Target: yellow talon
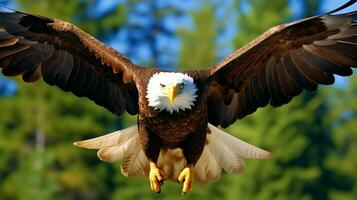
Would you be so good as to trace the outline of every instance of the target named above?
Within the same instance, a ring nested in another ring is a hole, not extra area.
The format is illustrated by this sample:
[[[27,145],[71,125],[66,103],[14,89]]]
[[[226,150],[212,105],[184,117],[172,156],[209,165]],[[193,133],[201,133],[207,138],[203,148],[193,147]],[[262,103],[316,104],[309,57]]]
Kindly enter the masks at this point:
[[[155,163],[151,162],[150,163],[150,167],[149,178],[151,190],[153,190],[155,192],[160,193],[161,191],[161,185],[162,185],[165,178],[163,172],[159,169]]]
[[[183,169],[178,177],[178,182],[181,183],[183,182],[183,188],[182,193],[183,195],[190,191],[192,191],[192,187],[193,179],[194,175],[193,174],[194,166],[192,165],[188,165]]]

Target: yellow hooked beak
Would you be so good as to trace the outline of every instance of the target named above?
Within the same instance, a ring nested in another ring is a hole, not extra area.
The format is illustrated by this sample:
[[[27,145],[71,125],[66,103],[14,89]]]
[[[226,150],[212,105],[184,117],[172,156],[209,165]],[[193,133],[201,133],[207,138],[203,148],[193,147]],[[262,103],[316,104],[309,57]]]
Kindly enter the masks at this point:
[[[171,104],[173,104],[173,102],[176,96],[176,86],[174,85],[169,85],[168,90],[168,97],[170,101]]]

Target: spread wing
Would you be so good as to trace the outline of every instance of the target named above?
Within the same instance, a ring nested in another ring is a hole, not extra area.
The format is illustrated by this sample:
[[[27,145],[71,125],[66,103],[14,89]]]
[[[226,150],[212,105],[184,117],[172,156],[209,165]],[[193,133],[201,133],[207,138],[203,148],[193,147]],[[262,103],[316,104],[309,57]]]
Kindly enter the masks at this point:
[[[269,104],[276,107],[287,103],[304,90],[316,91],[318,84],[334,84],[334,74],[342,76],[348,76],[352,74],[352,67],[357,67],[357,11],[339,15],[331,15],[332,11],[325,15],[308,18],[295,22],[274,27],[240,49],[234,52],[217,65],[205,72],[210,74],[208,92],[209,122],[217,126],[227,127],[238,119],[255,112],[257,108],[265,106]],[[347,3],[335,12],[356,2],[355,0]]]
[[[114,114],[121,115],[126,111],[135,115],[138,111],[138,93],[135,85],[133,81],[133,75],[140,68],[133,64],[123,55],[92,37],[72,24],[55,19],[23,13],[15,11],[10,13],[6,12],[0,12],[0,66],[4,75],[9,76],[13,76],[22,75],[23,80],[27,82],[33,82],[43,77],[44,81],[50,85],[55,85],[66,91],[70,91],[80,97],[85,96],[92,100],[97,104],[106,108]]]

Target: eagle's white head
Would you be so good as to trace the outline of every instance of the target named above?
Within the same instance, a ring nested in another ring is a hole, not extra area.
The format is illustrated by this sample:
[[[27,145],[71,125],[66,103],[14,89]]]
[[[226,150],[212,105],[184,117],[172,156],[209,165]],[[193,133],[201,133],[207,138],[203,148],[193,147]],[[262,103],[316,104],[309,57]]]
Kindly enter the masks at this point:
[[[166,110],[172,114],[174,111],[179,112],[180,110],[191,109],[196,99],[197,95],[197,89],[195,84],[193,78],[186,74],[181,73],[169,72],[159,72],[161,73],[156,73],[151,77],[147,86],[147,98],[150,106],[157,110],[161,111]]]

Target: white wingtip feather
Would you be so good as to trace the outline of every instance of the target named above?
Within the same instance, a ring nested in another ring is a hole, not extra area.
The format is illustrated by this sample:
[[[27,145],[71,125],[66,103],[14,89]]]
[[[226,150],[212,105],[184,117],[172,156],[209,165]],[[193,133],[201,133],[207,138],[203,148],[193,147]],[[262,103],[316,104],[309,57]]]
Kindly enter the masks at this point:
[[[137,125],[124,129],[98,137],[86,140],[75,142],[73,144],[78,147],[90,149],[99,149],[112,146],[119,145],[127,141],[136,134],[138,133],[138,130]]]
[[[229,149],[237,153],[243,157],[245,158],[252,159],[267,159],[272,157],[271,153],[267,151],[250,144],[235,137],[219,129],[211,124],[208,125],[208,126],[212,133],[217,135],[221,140],[223,142],[224,142]]]
[[[202,153],[200,158],[196,164],[194,169],[195,179],[201,183],[205,183],[211,181],[215,181],[219,180],[220,176],[221,176],[222,168],[215,156],[212,153],[211,145],[206,145]]]
[[[97,156],[103,161],[110,162],[114,162],[122,160],[129,157],[142,147],[140,145],[139,135],[137,134],[124,143],[119,145],[112,146],[100,148],[98,152],[97,151]]]

